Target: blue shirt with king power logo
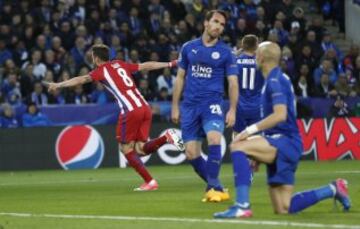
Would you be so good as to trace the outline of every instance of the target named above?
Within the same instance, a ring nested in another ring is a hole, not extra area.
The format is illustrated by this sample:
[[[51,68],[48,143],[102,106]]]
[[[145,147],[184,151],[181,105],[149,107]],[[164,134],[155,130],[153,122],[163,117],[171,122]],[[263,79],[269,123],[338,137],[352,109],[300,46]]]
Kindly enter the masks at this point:
[[[235,58],[230,49],[224,42],[219,41],[213,46],[208,47],[204,45],[202,39],[198,38],[184,44],[180,53],[178,66],[186,71],[185,83],[183,95],[183,104],[192,104],[196,105],[202,102],[222,98],[224,93],[224,79],[229,76],[238,74]]]
[[[273,106],[279,104],[286,105],[287,109],[287,116],[286,121],[278,124],[274,127],[270,129],[264,131],[266,135],[274,135],[278,134],[283,135],[290,137],[295,141],[301,141],[301,140],[296,120],[296,108],[294,92],[291,82],[288,76],[282,72],[280,68],[276,66],[269,74],[269,75],[265,81],[265,84],[262,90],[261,105],[261,114],[263,119],[273,113]]]
[[[250,117],[256,115],[260,115],[260,108],[261,90],[264,83],[264,79],[261,71],[257,69],[256,62],[256,56],[248,55],[242,52],[237,58],[236,62],[238,67],[239,73],[238,77],[239,91],[240,89],[239,95],[238,106],[237,111],[242,115]]]

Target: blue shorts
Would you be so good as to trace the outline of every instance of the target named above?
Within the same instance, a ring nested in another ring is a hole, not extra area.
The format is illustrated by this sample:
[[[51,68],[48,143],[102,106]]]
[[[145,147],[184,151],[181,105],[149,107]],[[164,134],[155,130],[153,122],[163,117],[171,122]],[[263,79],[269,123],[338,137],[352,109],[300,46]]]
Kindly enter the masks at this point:
[[[254,114],[250,116],[247,114],[245,114],[245,111],[237,111],[236,114],[236,119],[235,123],[233,127],[233,130],[239,133],[245,129],[246,127],[251,125],[252,124],[256,123],[261,120],[260,111],[258,114]]]
[[[191,105],[182,104],[180,110],[180,120],[181,124],[182,136],[184,142],[193,141],[201,141],[205,137],[207,132],[212,131],[217,131],[223,133],[224,129],[224,115],[222,105],[222,101],[217,101],[215,102],[204,102],[203,104],[199,104],[195,106]]]
[[[278,184],[283,185],[287,184],[289,185],[293,185],[295,180],[295,174],[299,160],[300,160],[303,150],[300,136],[299,139],[282,135],[270,135],[265,136],[268,143],[277,149],[277,155],[274,163],[267,165],[267,181],[269,185],[274,185]]]

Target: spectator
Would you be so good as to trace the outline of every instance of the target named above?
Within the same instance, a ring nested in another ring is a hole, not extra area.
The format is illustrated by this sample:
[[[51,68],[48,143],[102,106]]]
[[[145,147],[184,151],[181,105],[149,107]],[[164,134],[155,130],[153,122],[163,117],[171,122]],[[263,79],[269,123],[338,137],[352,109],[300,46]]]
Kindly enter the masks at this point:
[[[26,50],[30,51],[31,49],[35,47],[35,29],[33,25],[26,25],[24,31],[22,35],[22,40],[26,41],[24,43]],[[26,18],[33,18],[29,15],[26,15]]]
[[[333,105],[330,109],[328,117],[345,117],[352,116],[353,114],[351,110],[350,110],[348,105],[341,96],[337,96],[335,103]]]
[[[56,79],[59,75],[61,71],[61,65],[56,61],[55,56],[55,52],[53,50],[49,49],[45,51],[45,59],[44,64],[46,65],[47,71],[45,73],[45,78],[47,72],[50,71],[57,77],[55,77]]]
[[[288,18],[290,18],[291,17],[294,10],[295,6],[292,2],[292,0],[282,0],[281,3],[278,4],[277,8],[277,12],[280,11],[284,12],[285,16]]]
[[[49,126],[51,123],[47,116],[39,111],[35,103],[30,103],[27,107],[27,111],[22,117],[22,122],[24,127],[32,127]]]
[[[313,54],[312,55],[312,50],[310,46],[308,45],[304,45],[301,50],[301,54],[298,57],[296,62],[296,66],[298,67],[304,64],[308,66],[310,70],[310,72],[313,72],[317,65],[317,60]]]
[[[80,105],[78,104],[85,104],[89,102],[89,100],[87,96],[84,92],[83,85],[77,85],[74,89],[73,93],[69,101],[69,103]]]
[[[235,2],[235,0],[224,0],[220,5],[220,9],[225,10],[223,11],[229,12],[229,23],[234,24],[236,24],[237,19],[241,17],[240,13],[244,11],[245,11],[245,7],[243,3],[242,5]],[[244,14],[243,17],[244,19],[246,15],[246,13],[241,13]],[[243,8],[240,8],[241,7]]]
[[[292,16],[290,19],[291,30],[298,27],[299,31],[301,37],[303,37],[306,25],[306,21],[304,13],[304,10],[300,7],[296,7],[293,12]]]
[[[81,22],[83,22],[85,21],[86,13],[86,0],[77,0],[74,5],[70,8],[70,10],[75,17],[80,19]]]
[[[313,79],[312,74],[311,74],[309,66],[305,64],[304,64],[300,66],[300,68],[297,78],[297,80],[298,82],[301,77],[305,77],[307,83],[312,90],[314,90],[315,85]]]
[[[175,76],[171,74],[171,70],[168,68],[164,68],[163,73],[163,74],[158,77],[157,82],[158,89],[159,91],[163,88],[166,88],[168,93],[171,95],[173,90],[173,86],[175,82],[176,78]]]
[[[48,98],[48,102],[49,104],[64,105],[66,102],[64,97],[62,93],[63,92],[59,90],[55,90],[57,91],[54,91],[50,93],[49,92]],[[50,80],[49,82],[51,82]]]
[[[268,15],[265,10],[264,7],[260,6],[259,5],[256,9],[257,22],[258,21],[262,21],[264,24],[265,25],[271,24],[269,22]]]
[[[160,29],[160,33],[167,34],[167,35],[174,34],[175,32],[172,25],[171,20],[170,18],[164,18],[162,21]]]
[[[41,51],[41,53],[43,53],[49,48],[51,48],[46,45],[48,45],[47,42],[46,37],[42,34],[41,34],[36,37],[36,42],[35,49],[37,49]]]
[[[3,104],[3,107],[2,114],[0,117],[0,128],[16,128],[20,126],[18,120],[16,119],[14,111],[12,107],[8,104]]]
[[[185,42],[191,38],[191,35],[189,31],[188,26],[184,20],[180,20],[175,28],[175,32],[177,36],[178,40],[180,43],[184,43]]]
[[[61,39],[63,47],[68,51],[74,46],[75,39],[75,35],[72,29],[70,22],[66,20],[63,20],[60,25],[60,29],[58,33],[57,34]],[[88,26],[87,28],[89,28]]]
[[[105,90],[104,86],[100,82],[96,82],[95,87],[91,94],[91,101],[92,103],[101,104],[105,104],[109,102],[108,94]]]
[[[136,37],[142,32],[143,28],[143,24],[140,18],[139,17],[139,13],[137,8],[133,7],[132,7],[130,11],[129,23],[131,31],[133,37]]]
[[[325,53],[324,52],[323,59],[329,59],[327,60],[331,61],[333,67],[336,73],[342,72],[342,68],[339,60],[336,53],[336,50],[332,48],[328,49]]]
[[[144,96],[145,100],[150,101],[154,100],[155,95],[154,94],[152,90],[150,89],[149,85],[149,81],[147,79],[143,78],[139,79],[138,88],[141,94]]]
[[[0,4],[1,8],[0,13],[1,13],[0,22],[4,24],[10,24],[11,22],[11,16],[13,15],[14,11],[12,5],[10,1],[3,1],[1,5]]]
[[[340,73],[337,81],[335,84],[335,88],[337,92],[337,94],[343,97],[352,96],[352,97],[356,96],[356,91],[352,89],[348,82],[348,81],[347,77],[345,73]]]
[[[282,49],[282,60],[283,60],[286,67],[285,73],[288,74],[288,75],[293,83],[295,82],[296,74],[295,62],[293,58],[293,54],[291,50],[286,46]]]
[[[358,57],[360,53],[359,50],[360,50],[358,45],[354,44],[353,43],[350,47],[348,54],[344,57],[343,62],[343,68],[346,69],[351,69],[355,66],[356,62],[356,58]]]
[[[300,97],[307,98],[308,98],[313,96],[313,90],[309,84],[306,77],[307,76],[301,75],[300,76],[297,83],[295,85],[295,94]]]
[[[150,36],[154,37],[160,29],[161,23],[161,19],[160,15],[155,13],[151,13],[150,16],[150,20],[148,22],[147,28],[149,28],[149,32]]]
[[[328,98],[332,96],[336,96],[337,95],[337,91],[336,91],[334,86],[331,83],[329,79],[329,75],[328,75],[325,73],[324,72],[321,76],[320,81],[320,85],[317,85],[315,91],[315,96],[317,97]]]
[[[313,77],[315,84],[318,85],[320,84],[320,78],[321,78],[323,74],[327,74],[332,85],[333,85],[336,83],[337,79],[337,75],[334,69],[333,68],[331,60],[325,59],[322,62],[322,63],[318,68],[314,70]]]
[[[265,40],[265,37],[266,39],[268,33],[268,29],[263,21],[259,20],[256,23],[255,28],[255,32],[253,33],[258,36],[260,40]]]
[[[33,74],[36,78],[38,80],[42,80],[42,79],[44,76],[47,69],[46,66],[41,60],[42,55],[40,50],[35,50],[37,49],[33,50],[31,56],[31,60],[26,62],[22,65],[22,69],[25,69],[28,64],[32,64],[33,68]]]
[[[38,81],[34,83],[34,90],[27,99],[28,103],[33,103],[37,106],[47,105],[48,103],[48,99],[47,95],[43,92],[43,86],[41,82],[39,81]]]
[[[20,72],[20,71],[12,59],[7,59],[4,64],[3,75],[6,75],[4,76],[11,74],[19,74]]]
[[[290,29],[290,33],[297,38],[300,37],[302,37],[302,35],[300,31],[300,23],[297,21],[293,21],[290,26],[291,26]]]
[[[160,3],[160,0],[150,0],[150,4],[148,6],[148,10],[150,14],[153,13],[157,14],[161,16],[163,16],[165,10],[164,6]]]
[[[312,21],[311,25],[309,26],[308,31],[312,31],[315,32],[316,35],[315,36],[316,39],[314,40],[319,44],[320,44],[323,38],[324,34],[326,31],[326,30],[323,23],[323,19],[321,17],[317,16],[315,16]]]
[[[41,27],[42,25],[43,27],[44,23],[49,23],[51,18],[51,8],[50,1],[48,0],[41,0],[40,5],[40,7],[35,8],[35,9],[32,14],[34,15],[34,20],[35,20],[40,23]]]
[[[311,30],[310,29],[307,33],[306,38],[304,42],[304,45],[309,45],[311,48],[313,54],[315,58],[319,59],[323,54],[323,52],[320,43],[322,42],[320,41],[318,42],[317,40],[317,36],[315,32]]]
[[[75,62],[76,70],[80,70],[78,69],[84,64],[84,60],[86,49],[85,51],[86,46],[85,39],[82,37],[77,37],[75,43],[75,45],[70,51],[72,57]]]
[[[155,101],[171,101],[171,97],[172,98],[170,94],[169,93],[168,89],[166,87],[162,87],[159,91],[155,99]]]
[[[0,66],[2,66],[5,62],[7,60],[12,58],[12,53],[6,48],[6,44],[4,40],[0,38]]]
[[[337,46],[333,43],[331,35],[331,33],[327,31],[323,33],[325,34],[324,35],[322,40],[321,45],[323,52],[325,52],[331,49],[335,50],[336,52],[337,59],[341,59],[343,58],[343,54],[342,53]]]
[[[180,0],[171,0],[171,4],[169,6],[169,11],[172,16],[173,20],[174,18],[175,23],[181,20],[185,17],[186,13],[187,13],[186,10],[184,3]]]
[[[26,98],[30,95],[33,90],[33,84],[35,80],[35,76],[33,74],[33,66],[32,64],[28,64],[25,69],[21,72],[20,81],[20,85],[21,93],[24,98]]]
[[[7,76],[1,85],[1,92],[3,95],[6,101],[7,102],[13,105],[17,105],[21,103],[21,98],[22,98],[21,94],[20,85],[18,81],[18,76],[14,73],[12,73]]]
[[[192,0],[194,1],[190,1],[190,3],[188,7],[188,13],[192,14],[197,18],[195,19],[200,20],[202,18],[204,9],[205,8],[203,4],[202,0]]]
[[[272,32],[277,33],[279,41],[278,40],[278,44],[282,47],[288,43],[288,39],[289,33],[285,30],[283,26],[283,22],[279,20],[276,20],[274,23],[274,28],[269,32]]]
[[[345,28],[345,6],[344,1],[340,0],[334,0],[333,5],[334,13],[336,21],[339,27],[339,31],[342,35],[344,38]]]
[[[21,66],[23,62],[24,62],[28,59],[29,53],[25,46],[25,45],[24,41],[20,40],[14,44],[14,49],[12,51],[13,59],[17,66]]]

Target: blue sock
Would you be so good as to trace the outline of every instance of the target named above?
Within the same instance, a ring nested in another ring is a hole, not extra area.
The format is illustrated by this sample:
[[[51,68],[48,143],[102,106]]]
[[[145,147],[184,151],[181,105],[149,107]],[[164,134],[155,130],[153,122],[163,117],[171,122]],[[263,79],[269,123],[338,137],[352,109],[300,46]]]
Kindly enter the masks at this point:
[[[332,198],[334,195],[334,189],[329,185],[325,185],[327,186],[320,187],[320,188],[302,192],[297,193],[292,197],[289,209],[289,213],[296,213],[301,211],[315,204],[320,201],[325,199]]]
[[[220,169],[221,165],[221,146],[219,145],[209,145],[208,148],[209,153],[208,154],[208,159],[206,164],[207,176],[208,185],[207,189],[209,189],[213,188],[217,190],[222,190],[222,187],[219,178]]]
[[[200,156],[199,157],[192,160],[189,160],[189,162],[192,166],[195,172],[206,182],[207,182],[207,176],[206,165],[206,161],[202,158],[204,157]]]
[[[249,202],[249,194],[251,179],[251,170],[249,162],[245,154],[241,151],[236,151],[231,153],[232,160],[233,164],[234,180],[235,185],[237,194],[236,198],[236,202],[240,204],[250,203]]]

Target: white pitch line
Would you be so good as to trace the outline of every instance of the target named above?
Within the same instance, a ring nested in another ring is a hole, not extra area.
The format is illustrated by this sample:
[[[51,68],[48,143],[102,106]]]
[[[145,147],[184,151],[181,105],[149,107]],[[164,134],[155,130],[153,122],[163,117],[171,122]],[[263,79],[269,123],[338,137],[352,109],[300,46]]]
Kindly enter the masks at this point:
[[[106,220],[129,221],[145,221],[168,222],[179,222],[202,223],[207,223],[230,224],[240,224],[255,225],[272,226],[295,227],[320,228],[348,229],[360,229],[360,225],[352,225],[330,224],[308,223],[295,222],[283,221],[274,221],[258,220],[260,221],[248,220],[235,219],[227,220],[211,219],[189,218],[161,217],[121,216],[94,215],[78,215],[56,214],[44,214],[22,213],[0,212],[0,216],[6,216],[28,218],[45,218],[68,219],[93,219]]]
[[[60,181],[41,181],[21,183],[7,182],[9,183],[0,183],[0,186],[16,186],[37,185],[60,184],[81,183],[99,183],[115,181],[131,181],[138,180],[138,178],[130,178],[112,177],[114,178],[109,178],[103,179],[105,178],[89,179],[70,180]],[[158,180],[164,180],[185,179],[197,179],[193,176],[173,176],[171,177],[162,177]],[[296,174],[299,175],[327,175],[330,173],[326,172],[300,172]],[[360,174],[360,170],[349,171],[343,170],[345,171],[335,171],[332,173],[341,174]],[[222,177],[232,177],[232,173],[227,175],[222,175]],[[260,172],[255,175],[259,175],[264,174],[264,172]]]
[[[138,180],[140,179],[136,177],[132,178],[128,178],[114,177],[113,178],[109,178],[103,179],[105,178],[89,179],[70,180],[60,181],[43,181],[37,182],[39,181],[34,182],[18,183],[8,182],[10,183],[0,183],[0,186],[14,186],[35,185],[40,185],[55,184],[59,184],[80,183],[98,183],[116,181],[133,181]],[[174,176],[172,177],[165,177],[159,178],[162,180],[186,179],[198,179],[194,176]],[[222,177],[230,177],[233,175],[225,175]]]

